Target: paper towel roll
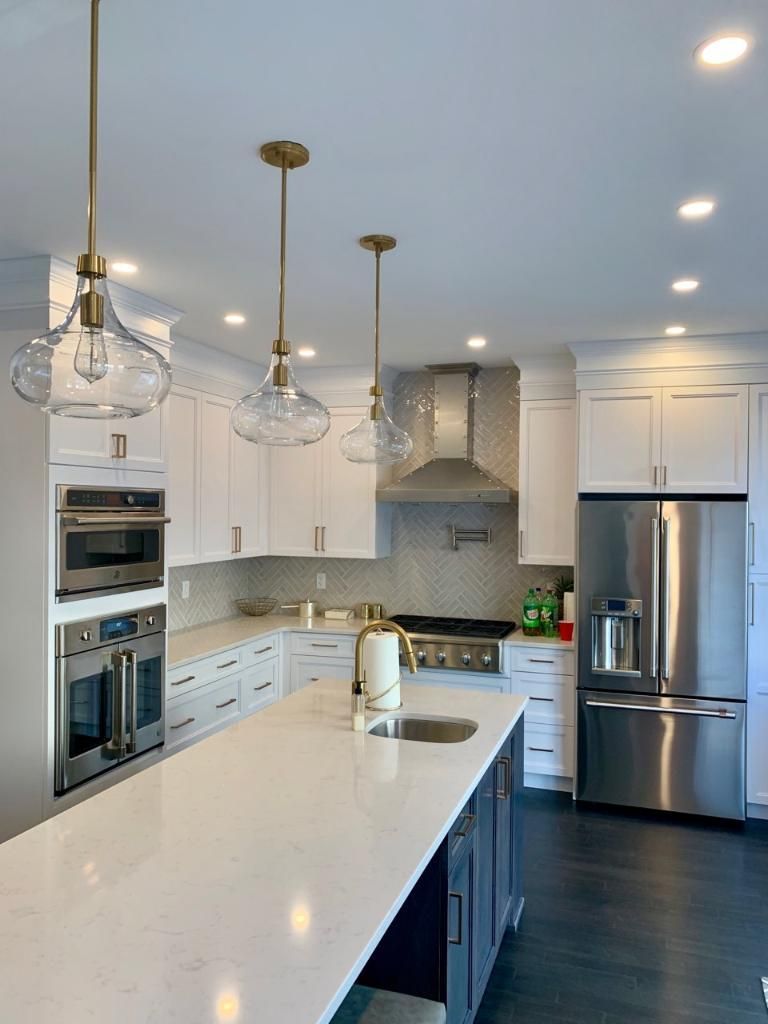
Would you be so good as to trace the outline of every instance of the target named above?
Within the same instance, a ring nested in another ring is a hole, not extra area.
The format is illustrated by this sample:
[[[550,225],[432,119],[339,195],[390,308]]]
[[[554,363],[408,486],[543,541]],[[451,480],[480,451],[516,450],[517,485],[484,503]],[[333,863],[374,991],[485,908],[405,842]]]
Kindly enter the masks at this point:
[[[563,595],[563,599],[564,609],[563,620],[567,622],[571,622],[575,621],[575,596],[574,592],[565,592]]]
[[[366,686],[369,696],[369,705],[374,710],[394,710],[400,706],[400,684],[399,641],[397,636],[391,633],[378,632],[370,634],[366,639],[364,649],[363,664]]]

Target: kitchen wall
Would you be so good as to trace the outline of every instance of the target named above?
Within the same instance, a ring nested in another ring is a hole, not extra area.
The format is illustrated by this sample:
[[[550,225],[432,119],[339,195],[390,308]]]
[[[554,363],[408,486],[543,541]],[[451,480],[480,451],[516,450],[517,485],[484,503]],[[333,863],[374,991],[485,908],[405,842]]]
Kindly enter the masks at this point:
[[[393,507],[393,541],[391,557],[374,561],[366,560],[270,557],[171,570],[170,623],[172,629],[234,614],[234,597],[271,595],[286,603],[307,597],[318,600],[322,607],[350,607],[364,601],[380,601],[388,612],[520,619],[522,600],[529,586],[544,586],[567,568],[517,565],[517,504],[490,506],[470,504],[400,504]],[[475,430],[475,460],[516,490],[518,478],[519,376],[515,368],[484,370],[476,377]],[[414,453],[398,472],[398,477],[429,460],[432,454],[433,378],[427,371],[399,375],[395,385],[392,417],[414,437]],[[468,528],[492,528],[492,544],[462,543],[457,552],[451,549],[449,531],[450,524]],[[181,579],[190,579],[192,593],[188,602],[180,599]],[[327,590],[316,590],[316,573],[326,573]]]

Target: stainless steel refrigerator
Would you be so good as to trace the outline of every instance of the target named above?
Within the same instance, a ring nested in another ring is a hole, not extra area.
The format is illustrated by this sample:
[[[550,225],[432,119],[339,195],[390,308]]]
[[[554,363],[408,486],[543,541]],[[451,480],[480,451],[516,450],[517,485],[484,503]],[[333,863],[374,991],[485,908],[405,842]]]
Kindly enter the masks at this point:
[[[582,497],[578,512],[578,630],[577,799],[741,819],[745,816],[745,751],[747,584],[747,506],[744,500],[625,500]]]

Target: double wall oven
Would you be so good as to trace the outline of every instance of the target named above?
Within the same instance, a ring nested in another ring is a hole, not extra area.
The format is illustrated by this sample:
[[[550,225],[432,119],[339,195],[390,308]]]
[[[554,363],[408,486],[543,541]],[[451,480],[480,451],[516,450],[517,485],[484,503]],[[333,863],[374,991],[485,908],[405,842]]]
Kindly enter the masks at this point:
[[[163,582],[165,527],[170,520],[165,516],[165,493],[160,489],[59,486],[57,490],[57,557],[56,596],[59,602],[160,586]]]
[[[159,606],[61,625],[57,629],[55,766],[55,791],[59,794],[163,743],[165,730],[165,645],[166,607]]]

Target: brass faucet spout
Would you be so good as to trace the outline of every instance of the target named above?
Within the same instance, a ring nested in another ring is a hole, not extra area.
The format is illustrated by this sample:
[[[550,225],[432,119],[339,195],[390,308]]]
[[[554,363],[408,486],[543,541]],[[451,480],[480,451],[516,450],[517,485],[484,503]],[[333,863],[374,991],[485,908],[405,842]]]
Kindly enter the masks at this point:
[[[364,690],[366,689],[363,668],[363,651],[366,638],[374,631],[379,630],[396,634],[401,641],[409,672],[413,675],[417,670],[417,664],[410,638],[403,628],[388,619],[378,619],[367,624],[358,634],[355,646],[355,666],[353,688],[356,682],[362,684]]]

